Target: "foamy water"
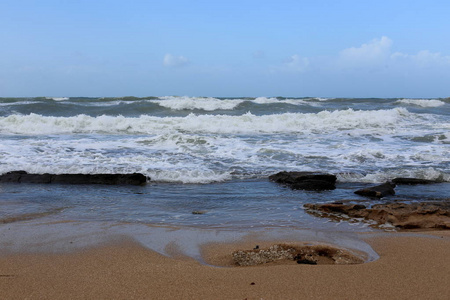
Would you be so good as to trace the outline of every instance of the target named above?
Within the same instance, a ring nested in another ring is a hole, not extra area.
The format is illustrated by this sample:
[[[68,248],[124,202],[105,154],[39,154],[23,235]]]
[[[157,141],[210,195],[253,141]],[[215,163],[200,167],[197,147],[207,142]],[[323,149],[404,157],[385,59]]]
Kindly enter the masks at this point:
[[[168,182],[195,183],[224,182],[236,179],[266,178],[269,174],[281,170],[320,170],[337,173],[350,173],[359,175],[338,177],[341,182],[379,182],[395,177],[407,175],[428,179],[449,180],[450,134],[449,101],[445,99],[392,99],[272,98],[268,97],[223,99],[215,98],[161,97],[127,98],[56,98],[0,99],[0,173],[19,169],[35,173],[96,173],[141,172],[157,181]]]

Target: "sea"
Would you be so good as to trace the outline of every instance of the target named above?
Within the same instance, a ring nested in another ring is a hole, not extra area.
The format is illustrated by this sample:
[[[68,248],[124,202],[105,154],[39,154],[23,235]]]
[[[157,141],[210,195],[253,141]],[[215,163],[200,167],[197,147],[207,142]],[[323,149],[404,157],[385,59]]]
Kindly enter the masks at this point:
[[[150,178],[145,186],[64,185],[60,184],[0,184],[0,249],[65,249],[67,239],[88,243],[106,236],[129,236],[163,253],[167,244],[183,240],[185,246],[193,242],[223,241],[251,234],[265,234],[272,231],[272,237],[295,236],[338,243],[349,239],[356,243],[355,232],[380,231],[369,223],[361,220],[329,220],[308,214],[303,208],[304,203],[340,201],[368,201],[353,193],[356,189],[388,181],[397,177],[411,177],[435,180],[442,183],[412,187],[397,186],[395,195],[371,203],[387,201],[432,201],[450,198],[450,98],[430,98],[422,99],[388,98],[250,97],[234,98],[165,96],[161,97],[54,97],[0,98],[0,174],[18,170],[41,174],[46,173],[142,173]],[[338,177],[337,190],[320,192],[296,191],[269,181],[268,176],[281,171],[320,171],[334,174]]]

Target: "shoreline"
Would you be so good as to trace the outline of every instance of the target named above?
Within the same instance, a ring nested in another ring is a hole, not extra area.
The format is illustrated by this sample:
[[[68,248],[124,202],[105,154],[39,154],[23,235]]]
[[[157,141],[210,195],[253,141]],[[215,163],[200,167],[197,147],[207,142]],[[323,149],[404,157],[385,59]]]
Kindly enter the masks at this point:
[[[0,289],[5,299],[29,298],[74,299],[90,298],[105,299],[122,299],[126,298],[145,299],[296,299],[304,298],[347,299],[448,299],[450,295],[450,260],[449,256],[450,242],[450,231],[416,231],[410,234],[396,233],[378,233],[359,234],[381,257],[369,263],[350,265],[319,265],[273,264],[245,267],[215,267],[201,263],[180,253],[175,244],[172,257],[168,257],[147,248],[135,241],[125,238],[65,253],[12,253],[0,255]],[[212,243],[201,248],[206,261],[210,261],[213,254],[222,258],[235,250],[245,248],[261,241],[249,238],[243,242]]]

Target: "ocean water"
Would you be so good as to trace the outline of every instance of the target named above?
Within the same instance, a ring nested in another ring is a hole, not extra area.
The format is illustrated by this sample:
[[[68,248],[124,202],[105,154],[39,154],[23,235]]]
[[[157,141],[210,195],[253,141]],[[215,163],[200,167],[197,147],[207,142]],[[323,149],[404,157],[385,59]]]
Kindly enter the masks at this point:
[[[281,228],[351,231],[370,230],[367,223],[333,222],[308,215],[302,208],[304,203],[349,199],[358,201],[364,199],[353,194],[354,189],[399,177],[413,177],[443,181],[438,185],[411,188],[398,187],[396,196],[387,199],[429,200],[447,198],[450,194],[450,99],[398,99],[296,98],[243,98],[169,97],[73,98],[0,98],[0,174],[15,170],[24,170],[30,173],[143,173],[152,179],[146,186],[92,186],[0,184],[0,219],[26,221],[40,217],[54,221],[107,222],[111,224],[137,224],[221,229],[226,230]],[[338,190],[324,192],[293,191],[268,181],[268,175],[284,170],[291,171],[325,171],[338,175]]]

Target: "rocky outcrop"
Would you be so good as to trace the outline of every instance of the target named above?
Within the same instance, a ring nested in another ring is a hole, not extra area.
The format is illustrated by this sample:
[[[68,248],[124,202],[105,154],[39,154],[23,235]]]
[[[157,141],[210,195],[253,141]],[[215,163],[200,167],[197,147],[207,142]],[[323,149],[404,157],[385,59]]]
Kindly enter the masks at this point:
[[[437,181],[429,180],[425,179],[413,178],[396,178],[392,180],[393,183],[399,185],[412,185],[427,184],[431,184],[440,183]]]
[[[336,188],[335,184],[337,179],[335,175],[325,173],[317,172],[288,172],[285,171],[269,176],[269,180],[288,186],[293,189],[298,190],[320,191],[325,190],[332,190]]]
[[[281,244],[275,244],[266,249],[239,250],[232,253],[234,264],[238,266],[248,266],[285,261],[294,261],[298,264],[308,264],[312,265],[323,264],[353,264],[362,263],[365,261],[360,257],[356,256],[345,250],[325,245],[302,245],[304,246]]]
[[[72,184],[95,184],[118,185],[126,184],[131,185],[141,185],[146,183],[147,177],[140,173],[126,174],[47,174],[30,174],[24,171],[15,171],[0,175],[0,182],[17,183],[49,183]]]
[[[361,218],[375,221],[378,225],[389,224],[402,229],[450,229],[450,199],[442,202],[434,202],[412,203],[409,204],[403,203],[377,204],[367,209],[364,205],[331,203],[329,204],[304,204],[306,211],[318,216],[316,212],[320,212],[322,217],[329,217],[335,219],[339,219],[340,217]]]
[[[371,197],[382,198],[389,195],[395,195],[395,191],[394,189],[396,185],[389,182],[380,185],[362,189],[356,191],[353,193],[363,196]]]

